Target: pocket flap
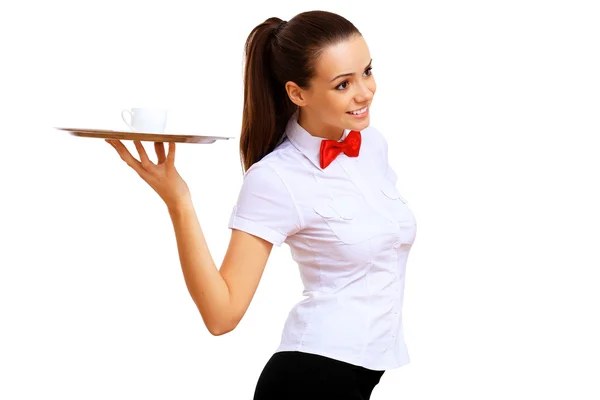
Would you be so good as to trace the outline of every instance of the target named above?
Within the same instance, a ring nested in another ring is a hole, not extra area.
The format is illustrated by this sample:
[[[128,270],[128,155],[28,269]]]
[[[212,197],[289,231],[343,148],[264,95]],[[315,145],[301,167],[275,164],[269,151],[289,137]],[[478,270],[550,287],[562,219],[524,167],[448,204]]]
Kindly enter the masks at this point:
[[[313,208],[318,214],[327,219],[336,218],[340,218],[346,220],[353,220],[357,213],[357,202],[351,197],[346,196],[318,204]]]
[[[324,218],[328,219],[336,216],[336,214],[332,207],[331,207],[329,202],[325,202],[315,205],[313,208],[315,212]]]
[[[388,197],[392,199],[400,199],[401,197],[399,192],[396,187],[392,185],[387,184],[382,186],[381,185],[381,189],[384,194]]]
[[[387,184],[385,184],[381,186],[381,191],[389,198],[395,200],[399,200],[406,204],[408,204],[406,200],[402,197],[400,193],[397,189],[395,185]]]
[[[354,218],[357,212],[357,206],[356,202],[349,198],[345,198],[331,203],[331,207],[334,208],[341,218],[346,220],[350,220]]]

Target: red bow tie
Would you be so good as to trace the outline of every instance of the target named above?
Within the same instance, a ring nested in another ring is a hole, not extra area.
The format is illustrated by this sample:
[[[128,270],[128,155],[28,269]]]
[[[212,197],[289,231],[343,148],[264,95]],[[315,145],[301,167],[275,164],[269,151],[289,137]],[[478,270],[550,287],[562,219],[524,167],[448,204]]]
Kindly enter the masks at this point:
[[[355,157],[359,155],[359,153],[361,142],[361,132],[352,130],[343,141],[339,142],[334,140],[322,140],[320,150],[320,165],[322,169],[326,168],[342,151],[349,157]]]

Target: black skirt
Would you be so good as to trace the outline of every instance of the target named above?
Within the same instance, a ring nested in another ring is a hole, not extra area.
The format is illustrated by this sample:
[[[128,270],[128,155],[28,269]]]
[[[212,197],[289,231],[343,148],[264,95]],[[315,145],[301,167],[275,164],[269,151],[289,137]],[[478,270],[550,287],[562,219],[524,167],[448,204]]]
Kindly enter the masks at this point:
[[[293,400],[297,399],[324,400],[368,400],[375,386],[379,383],[380,379],[385,371],[372,370],[323,356],[314,354],[296,351],[281,351],[273,354],[266,364],[258,379],[253,400]]]

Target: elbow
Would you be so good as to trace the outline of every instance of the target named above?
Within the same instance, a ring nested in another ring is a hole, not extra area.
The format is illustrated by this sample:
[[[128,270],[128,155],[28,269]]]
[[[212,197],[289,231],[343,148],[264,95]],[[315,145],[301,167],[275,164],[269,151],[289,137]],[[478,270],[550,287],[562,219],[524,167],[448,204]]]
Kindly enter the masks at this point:
[[[214,326],[216,327],[208,327],[209,332],[214,336],[219,336],[223,335],[232,331],[235,327],[226,327],[222,326],[218,327]]]
[[[223,321],[219,324],[214,324],[210,326],[207,326],[208,329],[210,333],[214,336],[220,336],[228,333],[234,330],[237,326],[239,321],[230,320],[228,321]]]
[[[223,307],[214,313],[213,314],[213,318],[203,318],[206,326],[211,335],[216,336],[220,336],[228,333],[232,331],[236,328],[239,323],[241,318],[238,318],[234,312],[228,307]]]
[[[209,333],[214,336],[219,336],[223,335],[232,331],[234,329],[226,329],[214,327],[210,327],[212,328],[208,328]]]

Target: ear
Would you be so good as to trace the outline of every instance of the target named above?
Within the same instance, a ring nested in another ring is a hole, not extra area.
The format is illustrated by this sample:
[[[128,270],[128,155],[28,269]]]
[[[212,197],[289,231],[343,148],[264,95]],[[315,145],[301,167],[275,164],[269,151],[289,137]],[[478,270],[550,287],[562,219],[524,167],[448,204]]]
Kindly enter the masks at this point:
[[[307,91],[302,89],[298,85],[291,81],[288,81],[285,86],[286,91],[291,101],[295,104],[299,106],[305,106],[308,102],[308,95]]]

